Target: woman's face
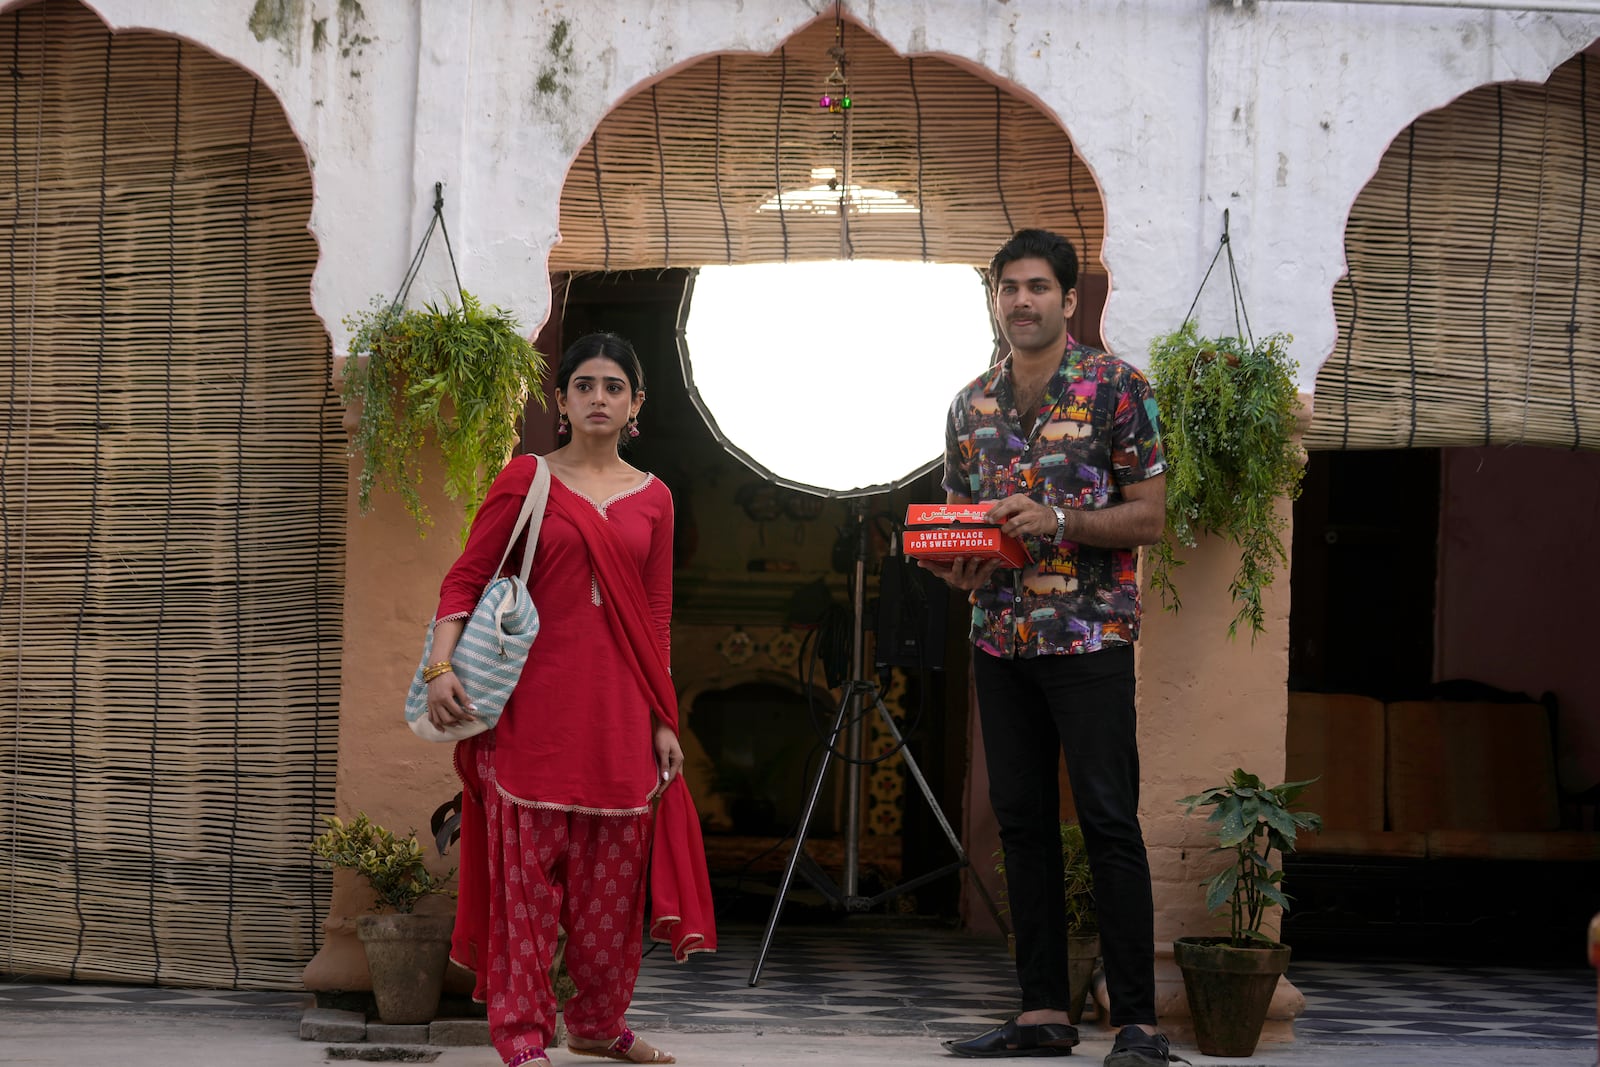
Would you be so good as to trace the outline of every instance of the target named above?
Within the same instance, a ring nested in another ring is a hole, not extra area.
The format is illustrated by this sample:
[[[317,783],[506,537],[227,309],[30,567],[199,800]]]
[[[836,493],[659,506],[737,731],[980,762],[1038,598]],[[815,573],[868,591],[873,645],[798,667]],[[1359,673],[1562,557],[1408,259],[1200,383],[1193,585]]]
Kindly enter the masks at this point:
[[[580,364],[575,370],[565,392],[557,391],[558,407],[567,416],[574,437],[581,433],[615,437],[621,433],[630,419],[636,416],[644,398],[642,390],[634,394],[623,367],[605,356],[596,356]]]

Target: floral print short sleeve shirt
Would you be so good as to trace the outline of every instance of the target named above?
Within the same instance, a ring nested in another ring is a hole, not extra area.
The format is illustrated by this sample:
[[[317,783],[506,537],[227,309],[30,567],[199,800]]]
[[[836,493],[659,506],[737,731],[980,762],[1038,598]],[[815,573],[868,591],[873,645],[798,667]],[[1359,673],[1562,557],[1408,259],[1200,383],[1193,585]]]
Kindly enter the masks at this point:
[[[946,491],[979,502],[995,502],[1017,493],[1048,505],[1095,510],[1122,502],[1122,488],[1165,472],[1156,407],[1148,383],[1137,369],[1110,354],[1070,340],[1061,366],[1048,385],[1031,432],[1025,432],[1015,403],[1009,356],[965,388],[954,398],[947,420],[943,485]],[[1109,549],[1028,537],[1025,544],[1035,562],[1020,569],[999,569],[987,585],[973,592],[972,641],[986,653],[1007,658],[1094,652],[1106,646],[1132,643],[1139,636],[1140,606],[1136,549]]]

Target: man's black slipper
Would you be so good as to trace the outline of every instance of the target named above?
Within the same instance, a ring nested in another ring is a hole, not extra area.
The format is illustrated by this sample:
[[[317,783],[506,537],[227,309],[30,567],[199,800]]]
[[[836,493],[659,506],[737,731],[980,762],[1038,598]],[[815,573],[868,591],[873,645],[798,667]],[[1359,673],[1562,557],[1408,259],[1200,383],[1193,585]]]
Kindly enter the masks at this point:
[[[1071,1054],[1071,1048],[1079,1042],[1077,1030],[1073,1026],[1053,1023],[1033,1024],[1020,1024],[1014,1020],[1003,1024],[973,1038],[961,1041],[948,1040],[943,1043],[952,1054],[965,1057],[1065,1056]]]

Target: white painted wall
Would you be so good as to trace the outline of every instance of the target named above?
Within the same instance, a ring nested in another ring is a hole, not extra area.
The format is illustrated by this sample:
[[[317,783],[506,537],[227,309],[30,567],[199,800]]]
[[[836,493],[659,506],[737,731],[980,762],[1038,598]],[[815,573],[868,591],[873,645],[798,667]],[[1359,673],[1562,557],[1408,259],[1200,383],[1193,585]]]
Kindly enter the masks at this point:
[[[905,54],[938,53],[993,76],[1062,121],[1098,178],[1108,209],[1104,258],[1114,283],[1104,325],[1109,347],[1141,364],[1150,338],[1178,325],[1217,246],[1224,207],[1230,209],[1234,248],[1255,332],[1291,331],[1305,391],[1336,340],[1330,291],[1343,272],[1342,233],[1347,212],[1392,139],[1412,119],[1483,83],[1502,80],[1543,81],[1554,67],[1600,36],[1600,14],[1548,14],[1372,4],[1118,0],[844,0],[844,11]],[[547,313],[546,258],[559,233],[559,195],[570,160],[608,109],[638,87],[708,53],[771,50],[807,22],[834,12],[828,0],[256,0],[92,0],[91,5],[115,29],[157,29],[186,37],[258,74],[276,92],[315,166],[314,231],[322,247],[313,300],[344,351],[343,317],[397,286],[430,214],[433,182],[446,182],[446,216],[467,289],[517,312],[531,333]],[[1221,331],[1232,324],[1225,281],[1214,277],[1202,307],[1202,327]],[[438,241],[416,291],[435,296],[452,288]],[[569,48],[551,50],[552,36],[564,24]]]

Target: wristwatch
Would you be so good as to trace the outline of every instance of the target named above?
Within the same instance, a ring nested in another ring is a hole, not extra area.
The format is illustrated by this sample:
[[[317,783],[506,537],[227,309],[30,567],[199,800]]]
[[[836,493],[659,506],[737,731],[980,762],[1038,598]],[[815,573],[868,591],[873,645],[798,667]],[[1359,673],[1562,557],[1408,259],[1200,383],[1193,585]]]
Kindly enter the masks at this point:
[[[1066,520],[1064,510],[1058,506],[1052,506],[1051,509],[1054,513],[1056,518],[1056,527],[1055,534],[1053,539],[1054,543],[1059,544],[1064,540]]]

